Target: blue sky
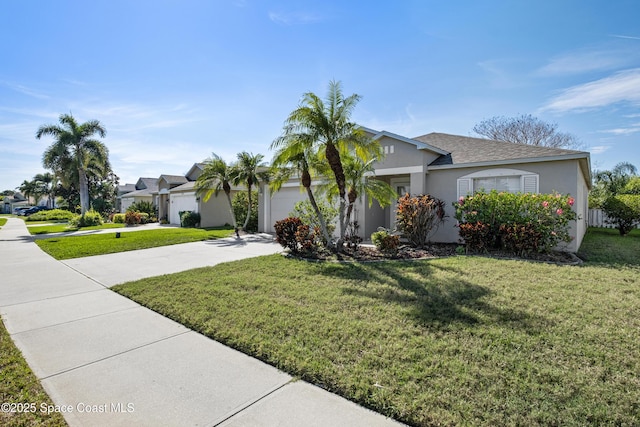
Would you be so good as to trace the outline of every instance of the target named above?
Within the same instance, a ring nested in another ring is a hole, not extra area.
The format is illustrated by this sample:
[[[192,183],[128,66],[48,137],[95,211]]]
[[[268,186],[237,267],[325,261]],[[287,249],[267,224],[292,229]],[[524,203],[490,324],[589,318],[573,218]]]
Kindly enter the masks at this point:
[[[324,96],[330,79],[341,80],[346,95],[357,93],[363,97],[353,115],[358,124],[411,137],[433,132],[472,135],[473,126],[487,117],[531,114],[577,136],[591,154],[593,168],[609,169],[622,160],[640,164],[640,2],[616,0],[398,1],[391,2],[351,1],[156,0],[4,1],[0,16],[0,190],[13,189],[43,170],[40,157],[52,140],[34,138],[39,125],[56,123],[60,113],[71,113],[81,122],[97,118],[107,129],[106,143],[114,171],[124,182],[135,182],[138,177],[182,173],[214,152],[231,161],[243,149],[270,158],[269,145],[281,132],[284,120],[307,91]]]

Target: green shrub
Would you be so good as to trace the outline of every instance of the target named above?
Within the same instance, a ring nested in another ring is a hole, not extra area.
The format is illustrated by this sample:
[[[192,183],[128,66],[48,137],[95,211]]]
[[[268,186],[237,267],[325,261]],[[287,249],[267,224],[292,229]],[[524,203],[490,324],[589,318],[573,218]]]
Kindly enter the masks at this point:
[[[303,223],[310,226],[314,230],[320,230],[320,222],[309,200],[305,200],[296,203],[292,212],[288,213],[290,217],[297,217],[301,219]],[[338,210],[333,205],[320,201],[317,204],[320,211],[325,219],[329,236],[332,236],[335,231],[337,218],[338,218]]]
[[[317,251],[318,245],[318,234],[308,225],[303,223],[301,219],[296,217],[289,217],[276,222],[274,226],[276,234],[276,242],[285,248],[290,250],[291,253],[298,255],[311,255]]]
[[[31,215],[26,218],[26,221],[68,221],[74,218],[76,214],[69,211],[58,209],[51,210],[44,210]]]
[[[114,214],[112,219],[113,223],[119,223],[124,224],[125,222],[125,214],[123,213],[116,213],[118,214]]]
[[[83,215],[77,215],[72,219],[68,222],[73,226],[79,228],[85,227],[98,226],[103,224],[103,220],[101,214],[93,210],[89,210]]]
[[[573,197],[556,194],[523,194],[499,193],[495,190],[489,193],[480,192],[468,197],[462,197],[454,205],[456,210],[455,217],[459,222],[459,235],[470,251],[485,251],[491,249],[501,249],[519,254],[550,251],[562,242],[568,243],[574,238],[569,234],[570,222],[577,220],[577,215],[572,208],[574,201]]]
[[[133,211],[148,214],[149,219],[157,216],[157,212],[156,208],[154,204],[148,201],[140,201],[134,203],[127,208],[127,211]]]
[[[372,242],[376,247],[380,251],[386,254],[394,255],[397,254],[398,249],[400,241],[399,240],[399,236],[390,234],[387,230],[381,227],[376,232],[372,233],[371,238]]]
[[[640,224],[640,195],[630,194],[620,195],[612,196],[606,199],[603,205],[603,211],[607,214],[608,218],[607,222],[616,226],[622,236],[627,234],[636,227],[637,224]]]
[[[201,217],[199,213],[192,211],[180,211],[179,214],[181,223],[181,227],[188,227],[192,228],[198,226],[201,220]]]
[[[444,203],[441,199],[434,198],[429,195],[421,195],[412,197],[407,193],[398,200],[398,204],[396,210],[396,227],[399,232],[410,241],[413,246],[421,248],[426,245],[430,236],[445,220],[445,214]]]
[[[138,212],[140,215],[140,223],[142,224],[146,224],[151,222],[150,214],[146,212]]]
[[[232,205],[234,213],[238,226],[238,227],[242,227],[246,218],[247,213],[248,199],[246,192],[237,192],[232,199]],[[250,218],[246,228],[244,231],[257,231],[258,227],[258,192],[252,192],[252,209]]]

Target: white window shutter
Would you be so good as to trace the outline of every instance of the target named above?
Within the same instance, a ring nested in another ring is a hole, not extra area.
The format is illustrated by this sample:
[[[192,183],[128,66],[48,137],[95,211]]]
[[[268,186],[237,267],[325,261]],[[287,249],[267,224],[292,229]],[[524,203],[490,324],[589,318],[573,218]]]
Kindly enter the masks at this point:
[[[523,193],[539,193],[538,182],[538,175],[533,174],[531,175],[522,175],[522,187]]]
[[[458,198],[463,197],[465,197],[471,193],[472,193],[472,179],[464,178],[462,178],[457,180],[457,196]]]

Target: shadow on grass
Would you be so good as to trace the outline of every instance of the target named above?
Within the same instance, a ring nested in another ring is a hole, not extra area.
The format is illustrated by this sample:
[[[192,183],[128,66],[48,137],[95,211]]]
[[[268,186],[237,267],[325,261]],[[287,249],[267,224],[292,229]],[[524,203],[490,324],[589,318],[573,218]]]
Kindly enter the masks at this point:
[[[463,278],[464,272],[453,267],[437,265],[429,261],[409,262],[398,262],[340,264],[328,265],[321,271],[329,276],[351,281],[352,285],[344,288],[343,292],[350,295],[356,295],[399,305],[405,307],[409,316],[424,327],[446,330],[456,324],[471,326],[481,323],[490,322],[522,330],[530,334],[538,334],[549,327],[549,320],[539,315],[533,315],[519,309],[498,307],[488,302],[493,292],[488,288],[468,281]]]

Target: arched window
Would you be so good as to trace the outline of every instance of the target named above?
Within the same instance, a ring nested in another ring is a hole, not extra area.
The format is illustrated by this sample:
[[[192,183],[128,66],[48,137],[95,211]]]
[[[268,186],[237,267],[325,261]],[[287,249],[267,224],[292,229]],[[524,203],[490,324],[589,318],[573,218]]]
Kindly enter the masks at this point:
[[[457,192],[458,198],[466,196],[483,190],[487,192],[494,190],[501,192],[518,193],[539,193],[538,185],[539,175],[534,173],[520,170],[501,168],[494,168],[481,171],[466,175],[457,180]]]

